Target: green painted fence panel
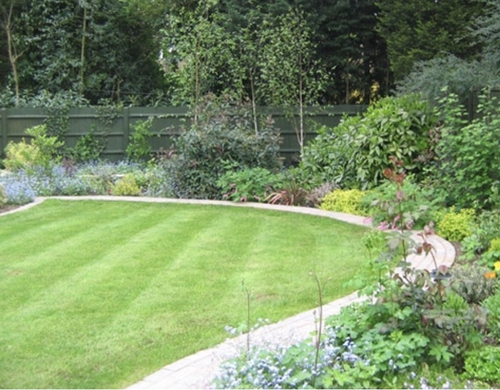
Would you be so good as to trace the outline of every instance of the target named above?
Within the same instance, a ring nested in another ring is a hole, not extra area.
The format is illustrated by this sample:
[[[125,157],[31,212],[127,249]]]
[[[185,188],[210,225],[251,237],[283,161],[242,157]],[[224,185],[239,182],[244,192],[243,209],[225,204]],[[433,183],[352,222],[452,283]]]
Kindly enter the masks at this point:
[[[70,148],[75,146],[79,138],[93,131],[100,136],[104,136],[107,141],[103,157],[112,161],[116,161],[124,157],[130,134],[138,123],[153,117],[152,130],[153,137],[149,141],[154,152],[167,150],[173,145],[173,139],[189,127],[192,119],[186,107],[135,107],[125,108],[117,112],[111,126],[107,127],[103,124],[97,108],[87,107],[71,108],[68,115],[69,121],[69,127],[65,135],[65,144]],[[39,108],[11,108],[0,110],[0,150],[4,150],[9,141],[20,142],[25,135],[25,130],[36,125],[43,124],[47,117],[46,110]],[[305,136],[306,142],[314,138],[317,130],[321,125],[336,126],[344,115],[355,115],[364,111],[367,106],[355,105],[330,107],[310,108],[305,109]],[[299,115],[292,118],[288,117],[283,109],[267,107],[259,107],[258,114],[263,117],[271,116],[280,132],[282,139],[280,150],[281,156],[290,161],[299,156],[300,150],[296,132],[293,123],[299,124]]]

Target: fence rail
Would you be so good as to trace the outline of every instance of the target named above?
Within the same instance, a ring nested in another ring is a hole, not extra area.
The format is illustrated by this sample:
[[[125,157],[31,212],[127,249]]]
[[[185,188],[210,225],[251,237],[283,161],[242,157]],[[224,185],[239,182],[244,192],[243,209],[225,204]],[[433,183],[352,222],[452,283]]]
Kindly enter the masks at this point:
[[[147,120],[150,116],[154,118],[151,131],[154,136],[150,138],[150,145],[154,152],[170,148],[174,137],[180,134],[192,118],[187,108],[183,107],[138,107],[124,108],[118,111],[109,127],[103,130],[100,121],[103,117],[99,115],[97,108],[71,108],[68,115],[69,126],[65,135],[65,142],[68,147],[74,147],[79,137],[87,134],[94,128],[98,133],[105,131],[107,142],[102,157],[114,161],[124,158],[130,133],[133,129],[132,125],[141,120]],[[5,147],[10,141],[19,142],[26,136],[25,129],[44,123],[49,117],[47,110],[39,108],[5,108],[0,110],[0,151],[4,151]],[[336,126],[344,115],[352,116],[366,110],[366,106],[358,105],[341,105],[333,107],[309,108],[306,110],[305,135],[306,142],[314,138],[319,125]],[[266,107],[259,107],[258,114],[264,116],[271,115],[275,122],[275,126],[280,129],[282,140],[280,147],[280,154],[288,161],[299,155],[300,149],[291,118],[288,118],[283,109]]]

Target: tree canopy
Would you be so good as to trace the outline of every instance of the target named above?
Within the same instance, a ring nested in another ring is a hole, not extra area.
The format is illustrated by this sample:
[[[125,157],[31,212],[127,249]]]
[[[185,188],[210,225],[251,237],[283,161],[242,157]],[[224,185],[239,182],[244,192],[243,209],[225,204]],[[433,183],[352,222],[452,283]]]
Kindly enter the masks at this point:
[[[307,104],[338,104],[369,103],[391,93],[395,85],[393,80],[402,80],[422,61],[453,54],[460,61],[479,60],[484,46],[493,47],[497,35],[494,7],[500,7],[497,0],[321,0],[313,2],[306,0],[43,0],[0,0],[0,98],[3,105],[21,104],[30,96],[46,93],[70,92],[94,105],[103,100],[127,104],[193,104],[202,95],[208,93],[220,94],[230,92],[239,99],[250,101],[254,104],[276,104],[276,91],[268,86],[279,84],[280,66],[291,62],[289,50],[271,50],[286,14],[302,15],[302,32],[307,33],[311,69],[307,69],[310,84],[318,87]]]

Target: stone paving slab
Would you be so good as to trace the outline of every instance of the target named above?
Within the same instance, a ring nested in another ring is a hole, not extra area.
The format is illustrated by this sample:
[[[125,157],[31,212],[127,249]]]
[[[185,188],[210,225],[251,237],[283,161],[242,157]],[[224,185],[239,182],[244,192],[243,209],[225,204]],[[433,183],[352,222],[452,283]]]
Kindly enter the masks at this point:
[[[213,348],[200,351],[166,366],[126,389],[133,390],[166,389],[206,389],[211,387],[211,382],[216,374],[221,363],[230,358],[238,356],[246,347],[247,335],[242,335],[235,338],[229,339]],[[50,199],[75,200],[133,201],[138,202],[222,205],[238,207],[250,207],[262,209],[279,210],[314,215],[331,218],[363,226],[370,226],[370,221],[366,218],[343,213],[339,213],[304,207],[293,207],[255,203],[237,203],[221,201],[172,199],[160,198],[137,197],[91,196],[81,196],[77,197],[50,197]],[[270,325],[262,327],[250,333],[250,345],[264,345],[270,348],[278,346],[287,346],[309,338],[316,329],[317,308],[316,308]],[[408,256],[408,260],[414,268],[431,270],[441,265],[451,266],[456,258],[455,249],[450,243],[434,234],[425,238],[433,247],[432,254],[435,256],[412,254]],[[323,314],[324,318],[340,313],[341,308],[364,299],[354,293],[323,306]],[[48,198],[37,198],[35,202],[15,211],[19,211],[31,207],[42,202]],[[422,238],[416,232],[411,238],[416,242],[422,242]]]

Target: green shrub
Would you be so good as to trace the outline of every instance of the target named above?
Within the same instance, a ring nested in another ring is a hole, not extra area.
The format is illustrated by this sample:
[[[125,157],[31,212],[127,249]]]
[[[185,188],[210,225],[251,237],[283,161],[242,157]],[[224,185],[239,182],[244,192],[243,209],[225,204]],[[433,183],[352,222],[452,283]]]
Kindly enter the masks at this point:
[[[489,335],[493,338],[500,343],[500,290],[497,290],[495,294],[492,295],[486,299],[482,302],[482,306],[487,310],[487,327]],[[494,281],[498,283],[496,279]]]
[[[472,234],[464,239],[461,246],[462,252],[462,258],[469,261],[476,259],[487,251],[491,246],[491,241],[500,236],[500,209],[491,210],[483,211],[477,216],[472,230]]]
[[[496,237],[491,240],[489,249],[487,250],[490,252],[500,252],[500,237]]]
[[[363,199],[366,195],[366,192],[354,189],[350,190],[344,190],[338,189],[331,192],[324,197],[319,209],[331,211],[340,212],[358,215],[367,215],[366,210],[363,206]]]
[[[118,196],[136,196],[140,195],[141,191],[137,184],[133,174],[127,174],[115,184],[112,189],[112,194]]]
[[[70,156],[78,163],[82,163],[95,161],[99,159],[106,146],[103,138],[97,136],[93,128],[90,132],[78,138],[75,147],[70,149],[69,152]]]
[[[451,286],[452,290],[462,297],[468,304],[479,304],[495,293],[497,286],[495,280],[488,279],[484,277],[485,272],[489,270],[486,267],[468,265],[464,266],[454,266],[451,273]]]
[[[454,206],[444,211],[435,213],[437,230],[436,231],[438,235],[450,241],[461,242],[466,237],[471,235],[475,225],[474,221],[475,213],[474,209],[463,209],[457,212]]]
[[[34,146],[28,143],[23,139],[21,142],[17,143],[10,141],[7,145],[5,149],[6,158],[4,161],[5,168],[11,171],[17,171],[33,165],[34,160],[36,160],[39,152]]]
[[[228,171],[217,181],[217,185],[220,187],[223,194],[222,198],[231,200],[237,202],[255,201],[259,202],[263,202],[272,191],[273,187],[279,187],[283,181],[283,175],[279,174],[274,174],[267,169],[259,167],[233,171]]]
[[[350,161],[353,150],[354,136],[361,125],[361,116],[344,117],[338,127],[330,128],[323,126],[317,130],[317,136],[304,146],[302,158],[299,165],[304,177],[309,181],[311,186],[316,187],[321,185],[326,182],[333,183],[347,187],[354,186],[356,174]]]
[[[242,113],[234,112],[235,108],[213,103],[200,110],[203,115],[199,115],[189,130],[185,131],[174,141],[176,154],[164,164],[168,173],[170,189],[179,198],[222,199],[221,187],[216,183],[230,168],[236,166],[240,169],[260,167],[272,170],[279,167],[279,135],[269,122],[262,126],[257,135]]]
[[[469,378],[488,382],[494,388],[498,388],[500,385],[499,366],[500,358],[500,346],[490,346],[486,345],[476,350],[471,351],[466,354],[464,368],[465,372],[464,376]]]
[[[374,226],[384,225],[391,226],[397,216],[402,217],[403,222],[411,229],[421,229],[431,222],[433,213],[438,207],[440,200],[432,191],[421,185],[417,184],[410,178],[405,178],[403,182],[399,184],[393,181],[388,181],[369,191],[363,201],[364,207],[369,208],[369,214],[373,219]],[[396,199],[397,195],[401,199]]]
[[[129,141],[128,145],[126,149],[126,154],[128,158],[132,161],[139,162],[147,159],[150,155],[152,150],[148,140],[152,137],[151,129],[153,122],[153,116],[144,121],[140,121],[132,125],[133,131],[129,137]]]
[[[15,171],[22,169],[28,170],[32,170],[38,166],[48,171],[61,161],[61,157],[58,153],[64,142],[58,141],[57,137],[47,135],[47,129],[46,125],[40,125],[28,129],[24,132],[32,138],[29,144],[24,138],[19,143],[9,142],[5,150],[6,158],[4,161],[5,167],[10,170]]]
[[[500,137],[498,137],[498,129],[500,125],[500,107],[493,99],[489,99],[488,93],[484,93],[480,98],[477,111],[479,115],[470,123],[466,120],[467,114],[465,107],[459,104],[457,96],[452,94],[441,100],[441,108],[444,118],[439,141],[436,148],[436,163],[433,172],[435,186],[446,191],[448,204],[460,207],[490,208],[495,205],[492,199],[497,193],[497,187],[500,180],[500,171],[498,167],[500,163]]]
[[[358,186],[364,189],[379,185],[383,179],[383,172],[391,155],[402,161],[408,173],[413,173],[418,181],[421,177],[425,166],[432,154],[432,144],[429,135],[437,122],[437,118],[432,108],[417,95],[409,95],[396,98],[389,97],[381,100],[373,105],[362,115],[345,119],[334,129],[320,128],[317,137],[306,145],[300,166],[307,174],[314,186],[326,182],[333,182],[345,187],[353,188]]]

